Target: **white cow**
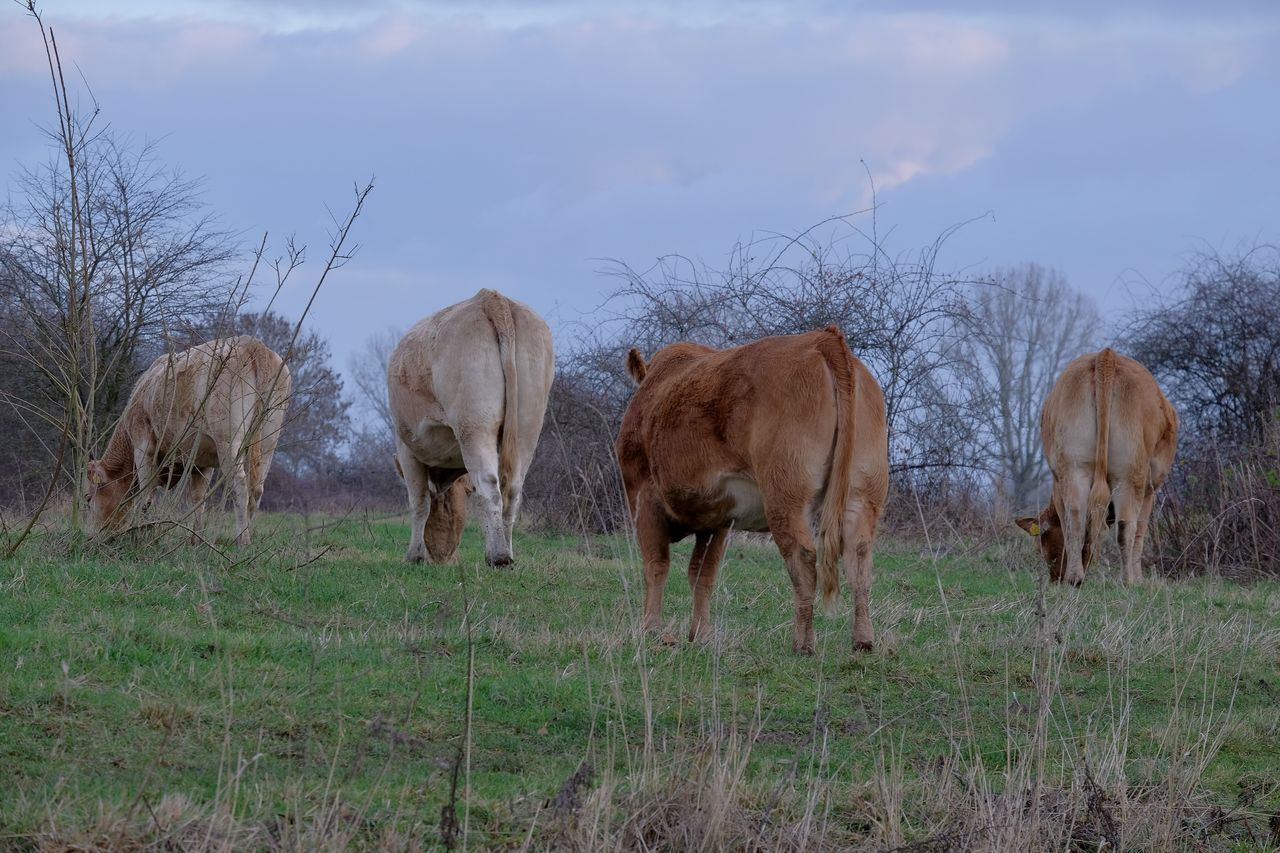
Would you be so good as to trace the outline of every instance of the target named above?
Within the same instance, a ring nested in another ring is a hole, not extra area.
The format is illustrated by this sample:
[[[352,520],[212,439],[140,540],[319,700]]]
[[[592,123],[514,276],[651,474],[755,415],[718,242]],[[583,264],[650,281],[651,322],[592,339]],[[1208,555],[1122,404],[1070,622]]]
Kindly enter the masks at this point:
[[[455,514],[466,510],[461,491],[452,484],[467,473],[483,507],[486,561],[492,565],[508,565],[513,559],[512,528],[520,503],[523,483],[537,444],[553,380],[554,358],[551,334],[545,322],[527,306],[486,288],[471,298],[424,318],[406,333],[389,358],[388,394],[396,436],[396,461],[407,490],[413,526],[407,560],[446,559],[454,552],[461,527]],[[432,503],[445,502],[449,512],[432,513]],[[426,548],[433,540],[441,544]]]
[[[118,529],[138,498],[145,507],[157,486],[174,487],[186,478],[188,495],[193,507],[193,530],[201,531],[204,518],[204,497],[214,469],[220,468],[232,491],[238,544],[250,544],[252,519],[258,508],[289,401],[292,379],[280,356],[255,337],[241,336],[214,340],[177,353],[162,355],[139,377],[102,458],[88,463],[86,492],[92,525],[98,529]]]

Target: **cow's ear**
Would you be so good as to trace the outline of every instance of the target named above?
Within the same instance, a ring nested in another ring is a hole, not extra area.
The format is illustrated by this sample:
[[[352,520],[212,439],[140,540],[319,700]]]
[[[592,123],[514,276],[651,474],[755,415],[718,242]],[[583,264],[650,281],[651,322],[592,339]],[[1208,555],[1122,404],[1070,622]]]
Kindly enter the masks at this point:
[[[1015,520],[1015,523],[1033,537],[1041,536],[1042,528],[1037,517],[1021,517]]]
[[[91,460],[88,465],[86,471],[87,481],[94,486],[100,486],[105,480],[102,470],[102,466],[99,462]]]
[[[640,352],[636,348],[631,348],[628,354],[627,361],[627,368],[629,373],[637,385],[643,381],[647,372],[647,366]]]

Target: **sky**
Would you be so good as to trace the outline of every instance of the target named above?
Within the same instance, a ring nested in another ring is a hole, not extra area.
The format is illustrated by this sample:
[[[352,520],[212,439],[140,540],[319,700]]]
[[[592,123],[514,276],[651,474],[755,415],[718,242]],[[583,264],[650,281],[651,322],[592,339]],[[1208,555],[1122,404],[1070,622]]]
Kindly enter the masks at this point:
[[[879,228],[892,252],[913,252],[956,223],[968,222],[945,243],[940,267],[978,271],[1032,261],[1056,268],[1114,317],[1172,289],[1190,251],[1280,239],[1280,4],[1271,0],[864,0],[585,2],[578,0],[128,0],[45,0],[42,13],[115,130],[159,142],[159,157],[204,180],[204,202],[248,246],[266,232],[277,252],[290,233],[310,247],[310,262],[281,299],[286,313],[299,311],[319,270],[331,214],[348,210],[354,184],[376,179],[366,212],[353,229],[360,253],[325,284],[309,323],[330,341],[340,367],[371,333],[409,324],[484,287],[495,288],[541,311],[562,340],[592,316],[616,281],[600,273],[607,257],[641,268],[672,252],[722,266],[735,242],[765,233],[791,233],[877,202]],[[51,122],[48,77],[35,26],[17,3],[0,4],[0,173],[47,157],[41,126]]]

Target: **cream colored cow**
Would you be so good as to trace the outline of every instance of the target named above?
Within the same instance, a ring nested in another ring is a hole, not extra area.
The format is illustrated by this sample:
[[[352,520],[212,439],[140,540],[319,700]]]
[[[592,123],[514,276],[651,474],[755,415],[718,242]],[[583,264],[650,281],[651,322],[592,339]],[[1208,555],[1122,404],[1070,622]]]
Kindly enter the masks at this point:
[[[1141,553],[1156,493],[1173,464],[1179,418],[1147,369],[1139,362],[1108,349],[1080,356],[1068,364],[1047,397],[1042,410],[1041,428],[1044,451],[1053,475],[1052,500],[1039,516],[1019,518],[1016,523],[1037,539],[1053,580],[1079,585],[1106,529],[1108,507],[1113,504],[1123,565],[1121,574],[1125,583],[1135,583],[1142,578]]]
[[[406,333],[389,358],[388,395],[395,431],[397,464],[406,486],[412,519],[411,541],[405,558],[416,563],[428,555],[423,539],[439,543],[430,553],[434,560],[455,553],[465,504],[454,482],[467,473],[482,505],[486,562],[503,566],[513,560],[512,529],[520,504],[523,483],[537,445],[553,379],[554,357],[550,329],[530,307],[484,288],[473,297],[421,320]],[[448,513],[433,512],[433,505],[445,501]]]
[[[288,404],[291,384],[290,375],[280,356],[254,337],[239,336],[212,341],[157,358],[139,378],[101,459],[88,463],[86,492],[92,523],[97,530],[119,528],[138,497],[147,505],[157,486],[174,487],[187,477],[188,495],[194,507],[193,530],[203,529],[204,499],[213,470],[219,467],[232,488],[238,544],[249,544],[252,519],[259,505]]]

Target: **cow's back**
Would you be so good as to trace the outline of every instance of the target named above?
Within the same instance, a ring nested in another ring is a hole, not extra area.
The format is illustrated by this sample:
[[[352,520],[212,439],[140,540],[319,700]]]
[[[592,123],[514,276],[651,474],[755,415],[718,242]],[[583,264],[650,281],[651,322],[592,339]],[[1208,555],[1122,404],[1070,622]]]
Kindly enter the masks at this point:
[[[818,344],[825,331],[802,335],[768,338],[740,347],[719,351],[693,344],[677,344],[656,354],[625,416],[617,450],[626,480],[648,480],[674,520],[690,529],[713,528],[733,523],[745,529],[764,529],[763,518],[750,519],[752,491],[777,472],[805,481],[810,495],[822,491],[830,466],[837,419],[835,384]],[[876,442],[874,413],[866,436],[884,453],[883,438]],[[873,380],[856,384],[874,386],[872,397],[882,400],[878,417],[883,433],[883,402]]]
[[[506,376],[493,322],[485,309],[485,299],[503,300],[510,311],[518,377],[521,448],[531,456],[540,431],[554,370],[554,358],[550,331],[545,322],[527,305],[484,289],[472,297],[426,317],[408,330],[392,353],[388,366],[389,403],[397,435],[427,464],[462,463],[456,452],[457,431],[496,432],[504,419]]]
[[[290,391],[290,375],[280,356],[259,340],[248,335],[213,340],[186,350],[159,356],[141,376],[126,407],[124,419],[136,428],[148,428],[159,453],[187,458],[200,466],[217,464],[218,447],[225,446],[236,435],[252,431],[259,424],[264,407],[284,407]]]
[[[1156,449],[1171,428],[1176,431],[1176,417],[1151,373],[1140,362],[1115,352],[1115,371],[1111,380],[1107,454],[1108,470],[1124,475],[1136,464],[1142,464]],[[1050,466],[1056,470],[1067,465],[1089,467],[1094,464],[1097,448],[1097,406],[1095,374],[1099,353],[1089,353],[1076,358],[1067,365],[1046,398],[1042,412],[1042,438]]]

